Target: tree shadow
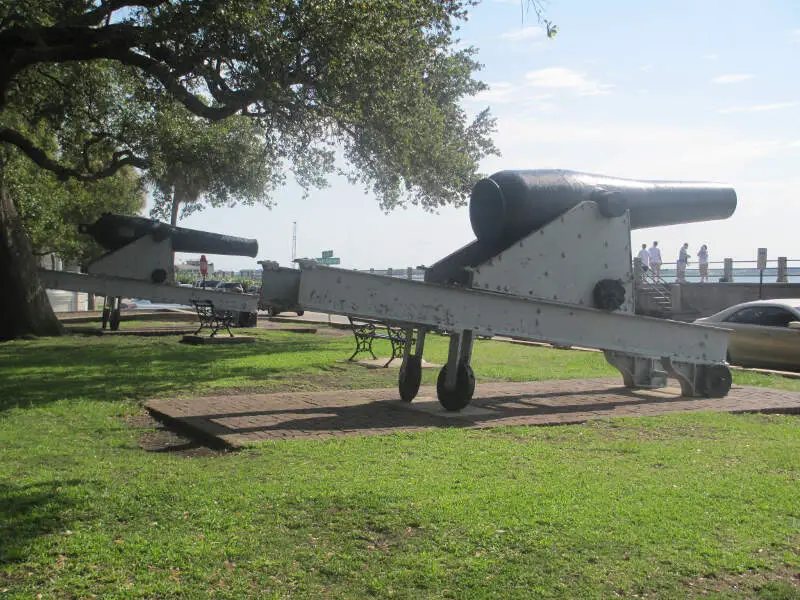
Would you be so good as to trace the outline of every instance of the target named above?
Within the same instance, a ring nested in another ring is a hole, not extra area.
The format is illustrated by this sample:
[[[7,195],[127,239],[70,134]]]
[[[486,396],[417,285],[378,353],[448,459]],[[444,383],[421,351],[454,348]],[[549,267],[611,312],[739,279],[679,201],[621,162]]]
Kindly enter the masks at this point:
[[[516,424],[547,425],[583,422],[591,415],[593,419],[600,415],[614,416],[617,408],[668,406],[688,400],[679,396],[652,396],[622,387],[604,387],[575,391],[567,390],[478,397],[470,405],[476,412],[446,413],[416,408],[410,404],[384,397],[373,399],[366,397],[359,403],[341,403],[321,401],[318,405],[289,405],[279,402],[265,406],[232,410],[227,405],[219,404],[219,410],[209,410],[206,414],[185,415],[174,419],[174,426],[180,427],[191,436],[203,432],[209,435],[226,435],[232,433],[240,435],[266,434],[264,438],[302,437],[319,434],[328,436],[376,433],[424,428],[463,428],[484,427],[514,419]],[[420,393],[433,394],[433,390],[424,388]]]
[[[0,381],[0,412],[15,407],[28,407],[76,397],[96,401],[116,401],[124,399],[143,399],[157,396],[207,392],[211,383],[220,378],[242,378],[256,386],[270,379],[284,379],[294,373],[301,373],[306,366],[313,363],[312,357],[304,366],[255,367],[246,363],[238,364],[236,360],[285,353],[313,353],[325,350],[327,343],[318,340],[285,338],[261,340],[253,344],[225,346],[221,345],[195,346],[180,344],[176,337],[153,340],[86,338],[78,336],[0,345],[0,362],[3,366]]]
[[[64,516],[74,504],[68,496],[60,492],[60,488],[81,485],[79,480],[69,480],[61,482],[53,482],[18,485],[0,481],[0,565],[26,560],[30,544],[39,537],[64,528]]]

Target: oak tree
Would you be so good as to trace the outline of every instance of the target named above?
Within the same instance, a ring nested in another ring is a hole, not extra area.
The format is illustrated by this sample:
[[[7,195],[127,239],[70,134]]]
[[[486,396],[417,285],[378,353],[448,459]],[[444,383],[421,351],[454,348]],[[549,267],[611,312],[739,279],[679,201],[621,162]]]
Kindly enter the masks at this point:
[[[12,147],[62,180],[97,181],[128,167],[159,172],[169,188],[169,165],[158,163],[158,119],[172,103],[180,105],[202,130],[231,118],[253,120],[259,129],[260,149],[273,187],[289,171],[308,185],[321,185],[329,173],[341,173],[371,190],[385,211],[410,202],[430,210],[463,202],[475,178],[480,159],[495,150],[490,138],[494,124],[487,110],[470,118],[461,101],[485,88],[473,75],[478,68],[473,49],[457,45],[457,28],[474,2],[467,0],[30,0],[0,3],[0,148]],[[5,287],[0,297],[0,339],[59,330],[37,278],[30,245],[2,171],[7,150],[0,150],[0,275]],[[36,143],[42,130],[56,136],[56,149]]]

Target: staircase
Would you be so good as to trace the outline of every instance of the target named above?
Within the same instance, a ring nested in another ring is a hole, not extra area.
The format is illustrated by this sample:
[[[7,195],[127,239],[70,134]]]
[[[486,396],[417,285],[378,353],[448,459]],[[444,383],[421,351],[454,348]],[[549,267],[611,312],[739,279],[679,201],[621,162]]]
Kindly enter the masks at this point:
[[[672,300],[671,291],[667,283],[661,278],[656,276],[650,271],[645,271],[642,278],[635,285],[635,289],[647,297],[649,307],[645,310],[646,314],[650,314],[651,316],[666,317],[672,316]]]

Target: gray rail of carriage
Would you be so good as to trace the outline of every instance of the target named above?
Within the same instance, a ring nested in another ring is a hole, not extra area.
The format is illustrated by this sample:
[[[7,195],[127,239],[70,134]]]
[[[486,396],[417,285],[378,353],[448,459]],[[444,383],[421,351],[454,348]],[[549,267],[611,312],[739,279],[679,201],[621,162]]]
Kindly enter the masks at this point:
[[[405,327],[409,333],[399,380],[400,397],[409,402],[418,394],[426,331],[437,330],[450,334],[449,359],[437,378],[437,396],[447,410],[459,410],[470,404],[476,382],[470,365],[474,335],[499,335],[531,340],[601,349],[609,363],[621,371],[625,385],[632,388],[664,387],[668,376],[678,379],[683,395],[717,397],[727,395],[732,381],[726,364],[727,332],[720,329],[634,315],[630,229],[728,218],[736,210],[736,194],[730,186],[712,183],[640,181],[556,170],[501,171],[476,183],[470,198],[470,221],[477,239],[429,267],[424,282],[388,278],[366,273],[301,263],[301,270],[284,269],[265,261],[262,292],[309,310],[381,320]]]

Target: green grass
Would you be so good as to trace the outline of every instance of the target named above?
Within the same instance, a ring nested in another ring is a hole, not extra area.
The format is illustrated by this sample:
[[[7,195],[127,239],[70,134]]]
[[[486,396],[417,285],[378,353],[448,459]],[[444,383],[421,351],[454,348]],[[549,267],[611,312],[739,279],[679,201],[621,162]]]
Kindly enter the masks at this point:
[[[349,337],[254,331],[259,343],[247,347],[182,346],[173,338],[68,338],[0,344],[0,598],[195,598],[722,598],[799,599],[796,574],[800,568],[800,435],[796,416],[689,414],[598,422],[581,426],[438,431],[361,438],[263,443],[241,452],[202,457],[143,451],[138,445],[142,431],[126,424],[145,398],[240,390],[274,390],[393,386],[398,371],[366,369],[344,363],[352,344]],[[478,341],[473,365],[480,380],[615,376],[599,354]],[[447,349],[446,338],[431,336],[426,359],[442,363]],[[770,386],[781,380],[736,373],[736,381]],[[437,372],[424,373],[429,384]]]

